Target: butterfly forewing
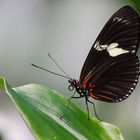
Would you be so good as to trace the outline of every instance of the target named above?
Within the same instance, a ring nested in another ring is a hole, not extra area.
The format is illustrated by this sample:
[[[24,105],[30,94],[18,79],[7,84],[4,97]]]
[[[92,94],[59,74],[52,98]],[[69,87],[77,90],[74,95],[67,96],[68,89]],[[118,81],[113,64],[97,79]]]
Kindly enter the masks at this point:
[[[96,99],[105,101],[110,102],[114,102],[121,101],[128,97],[134,89],[137,83],[139,75],[139,60],[136,54],[137,51],[139,46],[140,32],[140,22],[139,17],[135,11],[129,6],[125,6],[118,10],[109,20],[106,24],[97,38],[91,49],[83,66],[80,77],[79,82],[82,84],[87,85],[86,87],[90,88],[92,84],[94,87],[90,92],[90,96]]]

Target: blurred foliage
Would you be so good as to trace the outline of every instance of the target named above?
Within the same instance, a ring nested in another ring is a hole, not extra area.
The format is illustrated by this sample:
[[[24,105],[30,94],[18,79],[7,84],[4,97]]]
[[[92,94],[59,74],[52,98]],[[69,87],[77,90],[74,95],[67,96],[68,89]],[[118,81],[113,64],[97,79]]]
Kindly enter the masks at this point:
[[[4,140],[2,134],[0,134],[0,140]]]

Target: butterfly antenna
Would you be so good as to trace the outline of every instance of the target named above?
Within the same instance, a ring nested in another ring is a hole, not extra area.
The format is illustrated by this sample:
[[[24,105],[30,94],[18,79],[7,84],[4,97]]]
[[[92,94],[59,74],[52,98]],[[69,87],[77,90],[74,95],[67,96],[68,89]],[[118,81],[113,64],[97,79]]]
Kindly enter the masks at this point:
[[[57,66],[67,77],[69,77],[70,80],[71,78],[70,77],[60,66],[54,59],[50,54],[49,52],[48,55],[50,58]]]
[[[70,79],[69,77],[56,73],[44,68],[31,63],[31,65],[35,67],[48,72],[55,75],[65,78]]]

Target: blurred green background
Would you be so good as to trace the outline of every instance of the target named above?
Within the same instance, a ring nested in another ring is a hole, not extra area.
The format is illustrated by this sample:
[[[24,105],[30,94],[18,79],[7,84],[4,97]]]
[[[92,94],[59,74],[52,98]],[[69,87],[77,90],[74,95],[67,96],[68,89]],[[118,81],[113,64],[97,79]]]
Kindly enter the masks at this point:
[[[85,59],[91,47],[100,31],[111,15],[124,5],[130,5],[140,11],[140,2],[135,0],[131,1],[123,0],[125,1],[107,0],[65,0],[12,0],[14,1],[6,0],[1,0],[0,3],[0,75],[5,77],[13,87],[31,83],[37,83],[45,85],[58,91],[68,97],[69,97],[73,94],[67,90],[68,82],[64,79],[36,69],[29,64],[31,63],[35,63],[58,73],[62,73],[48,57],[47,53],[51,53],[52,55],[69,75],[77,79],[79,78],[79,74]],[[138,84],[137,88],[129,98],[123,102],[116,104],[111,104],[98,101],[95,101],[98,114],[102,120],[114,124],[120,128],[125,139],[126,140],[140,140],[140,96],[139,92],[140,88],[140,84]],[[15,107],[6,94],[0,94],[0,140],[35,140],[31,133],[16,110]],[[86,111],[84,100],[72,100],[79,106]],[[93,108],[90,106],[91,115],[93,115]]]

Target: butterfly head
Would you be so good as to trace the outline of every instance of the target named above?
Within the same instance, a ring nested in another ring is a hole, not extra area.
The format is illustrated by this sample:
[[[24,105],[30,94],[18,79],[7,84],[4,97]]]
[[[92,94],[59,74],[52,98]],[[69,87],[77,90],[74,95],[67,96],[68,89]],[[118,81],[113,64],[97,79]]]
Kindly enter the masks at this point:
[[[70,79],[70,80],[67,81],[71,84],[68,86],[69,91],[70,90],[71,91],[75,90],[78,94],[80,94],[81,97],[87,96],[89,92],[88,91],[87,89],[83,88],[83,87],[78,81],[74,79]]]
[[[76,88],[77,82],[75,79],[69,79],[68,81],[70,84],[68,87],[69,90],[72,91]]]

